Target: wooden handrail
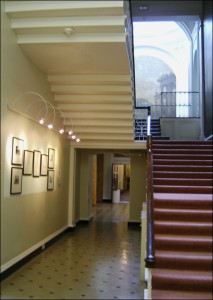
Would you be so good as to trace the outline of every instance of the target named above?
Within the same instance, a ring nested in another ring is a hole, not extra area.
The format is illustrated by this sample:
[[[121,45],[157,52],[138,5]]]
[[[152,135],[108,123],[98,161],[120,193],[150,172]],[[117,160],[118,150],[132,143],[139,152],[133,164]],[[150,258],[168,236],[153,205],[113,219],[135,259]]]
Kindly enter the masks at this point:
[[[154,237],[154,213],[153,192],[153,164],[152,145],[151,124],[151,118],[150,114],[148,114],[147,123],[147,177],[147,200],[146,198],[147,204],[147,242],[146,240],[147,245],[146,250],[145,267],[149,268],[153,268],[155,266],[156,260],[155,254]]]

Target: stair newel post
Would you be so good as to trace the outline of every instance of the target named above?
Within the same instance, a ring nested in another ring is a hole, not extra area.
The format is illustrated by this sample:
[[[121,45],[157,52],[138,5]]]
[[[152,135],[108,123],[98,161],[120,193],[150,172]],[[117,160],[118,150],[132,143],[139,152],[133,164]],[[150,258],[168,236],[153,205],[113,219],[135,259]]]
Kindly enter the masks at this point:
[[[153,165],[152,146],[151,125],[151,119],[149,114],[148,118],[147,127],[147,200],[146,198],[147,204],[147,246],[145,262],[145,266],[148,268],[153,268],[155,265],[156,260],[155,256],[154,237],[154,214],[153,193]]]

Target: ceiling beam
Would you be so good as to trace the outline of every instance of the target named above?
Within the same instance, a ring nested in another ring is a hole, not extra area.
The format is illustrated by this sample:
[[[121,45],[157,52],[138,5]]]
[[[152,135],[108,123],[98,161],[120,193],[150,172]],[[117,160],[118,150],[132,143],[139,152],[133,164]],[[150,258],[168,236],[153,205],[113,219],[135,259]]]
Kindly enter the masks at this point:
[[[103,84],[126,84],[131,86],[131,76],[128,74],[96,74],[98,75],[91,74],[87,75],[83,74],[73,74],[63,75],[57,74],[51,75],[52,74],[48,75],[48,81],[52,83],[61,83],[63,84],[67,83],[78,84],[76,83],[85,84],[89,84],[93,83],[98,84],[98,83]]]
[[[17,36],[18,36],[17,40],[18,44],[39,44],[58,43],[98,43],[96,42],[103,43],[126,43],[126,33],[87,33],[89,34],[83,33],[75,34],[75,33],[70,36],[65,36],[62,31],[62,33],[60,34],[37,34],[39,35],[26,34],[22,35],[18,34]]]

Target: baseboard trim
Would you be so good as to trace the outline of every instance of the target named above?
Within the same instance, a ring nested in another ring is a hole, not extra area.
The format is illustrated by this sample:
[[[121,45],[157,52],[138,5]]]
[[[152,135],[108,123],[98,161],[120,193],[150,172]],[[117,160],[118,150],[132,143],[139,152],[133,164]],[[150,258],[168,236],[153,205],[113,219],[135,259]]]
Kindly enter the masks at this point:
[[[71,228],[66,226],[59,230],[49,236],[20,254],[3,265],[1,267],[0,281],[1,281],[6,278],[15,271],[22,266],[27,262],[40,253],[47,247],[48,247],[52,244],[57,240],[65,233]]]
[[[77,224],[86,224],[90,223],[93,219],[93,215],[91,214],[89,217],[84,219],[85,218],[80,218]]]
[[[141,222],[136,222],[138,221],[133,222],[135,221],[131,222],[133,221],[128,221],[128,228],[137,229],[137,230],[141,230]]]
[[[102,199],[102,202],[107,203],[112,203],[112,199]]]

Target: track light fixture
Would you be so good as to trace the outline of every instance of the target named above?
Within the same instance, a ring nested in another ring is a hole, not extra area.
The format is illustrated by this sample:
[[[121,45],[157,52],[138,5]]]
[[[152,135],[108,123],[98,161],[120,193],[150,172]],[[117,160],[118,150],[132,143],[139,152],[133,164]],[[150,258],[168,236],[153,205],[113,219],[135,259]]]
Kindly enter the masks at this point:
[[[50,102],[45,99],[39,94],[32,91],[28,91],[21,94],[14,100],[12,105],[8,105],[8,109],[9,109],[22,115],[23,116],[28,118],[46,127],[51,130],[52,129],[57,132],[61,134],[68,133],[68,137],[70,136],[71,139],[77,141],[75,142],[80,142],[80,138],[74,133],[72,120],[70,117],[71,125],[71,129],[69,131],[65,130],[65,116],[63,111],[59,107],[55,106]],[[66,35],[70,35],[74,31],[70,28],[65,29]],[[60,116],[56,118],[56,110],[59,110]],[[28,101],[32,99],[34,101]],[[78,127],[75,125],[76,129]],[[60,119],[63,118],[63,121]]]

